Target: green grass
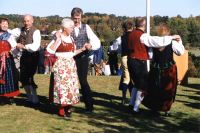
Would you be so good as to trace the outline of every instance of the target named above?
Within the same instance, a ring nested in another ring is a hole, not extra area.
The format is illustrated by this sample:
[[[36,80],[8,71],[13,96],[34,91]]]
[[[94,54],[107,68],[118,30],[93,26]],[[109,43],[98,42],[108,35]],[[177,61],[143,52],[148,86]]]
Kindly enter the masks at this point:
[[[120,76],[88,76],[88,81],[90,85],[93,94],[94,102],[94,106],[95,110],[91,113],[85,113],[81,110],[85,109],[83,101],[73,107],[72,110],[73,111],[71,119],[67,118],[62,118],[58,116],[58,106],[53,104],[49,104],[48,99],[49,75],[40,75],[36,74],[35,77],[36,84],[38,84],[38,93],[41,105],[36,111],[36,109],[24,107],[23,104],[27,99],[24,89],[20,89],[21,93],[18,97],[15,98],[17,104],[11,105],[0,106],[0,132],[11,132],[15,133],[22,132],[63,132],[67,133],[74,132],[120,132],[176,132],[199,132],[200,130],[199,126],[200,118],[200,78],[189,78],[189,82],[188,86],[178,86],[177,94],[175,103],[173,103],[170,113],[174,116],[170,117],[165,117],[163,111],[160,116],[152,116],[150,110],[141,105],[140,110],[145,114],[142,116],[135,116],[130,113],[127,107],[129,105],[122,105],[121,102],[122,97],[121,91],[118,90],[118,85],[120,80]],[[127,93],[127,97],[130,98],[129,93]]]

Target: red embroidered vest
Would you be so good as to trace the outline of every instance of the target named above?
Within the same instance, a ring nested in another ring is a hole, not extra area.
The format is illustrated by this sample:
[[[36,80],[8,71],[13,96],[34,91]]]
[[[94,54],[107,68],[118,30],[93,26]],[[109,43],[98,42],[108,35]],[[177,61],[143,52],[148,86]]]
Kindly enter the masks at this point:
[[[74,53],[75,48],[74,43],[71,37],[70,37],[72,41],[72,43],[67,43],[61,40],[61,43],[57,49],[56,52],[73,52]]]
[[[142,42],[141,44],[140,38],[142,34],[144,34],[143,32],[139,30],[135,30],[135,31],[129,34],[126,41],[127,43],[128,54],[128,58],[134,58],[142,60],[148,60],[147,48],[146,47]]]
[[[0,53],[5,52],[10,52],[11,48],[9,42],[5,41],[0,41]]]

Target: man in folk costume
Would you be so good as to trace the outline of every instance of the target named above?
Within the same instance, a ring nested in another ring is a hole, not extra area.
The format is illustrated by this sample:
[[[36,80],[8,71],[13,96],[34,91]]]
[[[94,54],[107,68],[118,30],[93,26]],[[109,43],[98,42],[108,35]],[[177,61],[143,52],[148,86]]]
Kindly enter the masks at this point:
[[[131,93],[132,86],[133,86],[131,81],[130,83],[130,77],[127,64],[127,50],[126,39],[129,34],[133,31],[134,26],[132,22],[129,21],[123,24],[123,29],[125,33],[125,34],[117,38],[113,44],[111,48],[111,50],[115,50],[115,51],[117,50],[119,45],[121,45],[121,49],[122,65],[122,77],[120,82],[120,86],[119,89],[122,90],[122,94],[123,98],[122,100],[122,104],[128,103],[128,100],[126,98],[126,93],[128,88],[130,87],[130,91]]]
[[[4,106],[6,100],[5,97],[9,97],[9,104],[13,104],[14,102],[14,96],[18,96],[20,94],[18,84],[18,70],[16,69],[13,57],[13,53],[15,55],[19,55],[21,54],[20,50],[16,49],[17,43],[13,36],[8,32],[9,22],[10,21],[6,18],[2,17],[0,19],[0,95],[1,101],[0,106]],[[11,53],[12,51],[12,55]]]
[[[73,31],[71,34],[71,35],[73,38],[76,46],[76,50],[81,49],[86,43],[88,49],[96,50],[100,48],[100,41],[96,35],[93,32],[89,26],[89,25],[81,23],[81,20],[83,13],[82,9],[78,8],[73,8],[72,12],[71,13],[71,17],[74,22],[75,26]],[[85,51],[75,56],[74,59],[75,59],[78,73],[79,81],[81,86],[83,99],[86,107],[86,110],[84,111],[93,111],[93,102],[91,90],[89,85],[87,81],[88,64],[88,60],[87,53],[88,55],[88,50],[85,50]]]
[[[36,52],[40,46],[41,40],[40,31],[32,25],[34,21],[33,18],[30,14],[26,14],[23,19],[24,23],[24,27],[19,27],[15,29],[12,30],[12,35],[16,38],[20,37],[19,38],[18,42],[22,44],[18,44],[17,47],[18,48],[23,50],[22,55],[20,61],[20,80],[26,92],[28,97],[28,101],[26,102],[25,102],[24,106],[39,106],[40,104],[37,94],[36,90],[37,86],[34,81],[33,77],[36,71],[38,60],[37,52]]]
[[[146,26],[146,20],[143,18],[137,18],[135,23],[136,27],[135,31],[129,34],[126,41],[128,50],[128,68],[130,75],[131,78],[135,84],[135,87],[132,88],[131,96],[131,100],[129,106],[132,106],[133,110],[133,114],[139,115],[143,114],[139,111],[139,107],[145,95],[148,85],[148,78],[147,65],[148,55],[147,50],[148,52],[148,47],[160,48],[169,45],[172,40],[172,39],[176,39],[181,37],[179,35],[160,37],[152,37],[144,33]]]

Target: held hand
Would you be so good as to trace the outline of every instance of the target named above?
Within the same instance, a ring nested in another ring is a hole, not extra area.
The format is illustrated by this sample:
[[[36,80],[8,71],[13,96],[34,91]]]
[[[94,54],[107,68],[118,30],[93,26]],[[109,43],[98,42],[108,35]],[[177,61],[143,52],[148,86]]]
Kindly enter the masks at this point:
[[[58,30],[55,34],[58,41],[59,40],[60,42],[61,38],[61,34]]]
[[[103,59],[101,59],[101,63],[103,63]]]
[[[173,34],[172,39],[177,39],[175,40],[182,38],[178,35],[174,35]]]
[[[92,45],[88,43],[85,43],[87,51],[88,50],[92,48]]]
[[[86,45],[85,45],[80,49],[83,51],[87,50],[86,49]]]
[[[17,43],[17,44],[16,48],[19,49],[19,50],[24,48],[24,45],[20,43]]]

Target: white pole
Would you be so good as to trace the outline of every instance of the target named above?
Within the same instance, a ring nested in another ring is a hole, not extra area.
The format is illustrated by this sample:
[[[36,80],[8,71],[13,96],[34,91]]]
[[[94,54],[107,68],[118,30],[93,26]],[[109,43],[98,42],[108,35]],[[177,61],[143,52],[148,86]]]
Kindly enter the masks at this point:
[[[150,0],[146,0],[146,32],[149,36],[150,34]],[[150,70],[150,62],[151,61],[147,60],[147,67],[148,73]]]

